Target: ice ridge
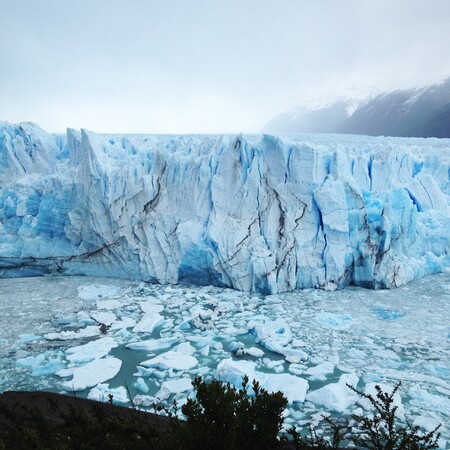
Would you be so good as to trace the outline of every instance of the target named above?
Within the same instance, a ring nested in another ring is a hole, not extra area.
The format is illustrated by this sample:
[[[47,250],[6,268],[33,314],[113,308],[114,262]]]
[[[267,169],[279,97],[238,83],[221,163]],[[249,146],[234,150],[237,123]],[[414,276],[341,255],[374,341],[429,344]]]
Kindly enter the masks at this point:
[[[84,130],[68,130],[65,136],[48,134],[33,123],[11,124],[0,121],[0,275],[20,276],[55,272],[132,278],[163,283],[188,283],[226,286],[241,290],[274,293],[310,287],[329,289],[342,288],[351,284],[372,288],[392,288],[450,267],[450,140],[305,135],[293,137],[257,136],[184,136],[100,135]]]

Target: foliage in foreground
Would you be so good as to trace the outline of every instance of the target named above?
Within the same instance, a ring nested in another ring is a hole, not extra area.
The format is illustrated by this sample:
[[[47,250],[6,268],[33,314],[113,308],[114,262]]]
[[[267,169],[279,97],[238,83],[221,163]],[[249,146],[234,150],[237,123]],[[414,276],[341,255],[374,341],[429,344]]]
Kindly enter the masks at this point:
[[[308,435],[303,435],[293,428],[288,431],[290,443],[285,435],[279,436],[283,426],[283,412],[288,402],[281,392],[269,393],[254,380],[249,390],[249,379],[245,378],[240,390],[230,384],[217,381],[206,383],[198,376],[193,383],[196,396],[183,405],[182,412],[187,420],[181,421],[169,410],[169,419],[163,427],[157,422],[149,423],[142,414],[133,409],[124,414],[119,414],[112,404],[112,396],[108,406],[93,403],[89,411],[69,405],[68,411],[64,412],[49,400],[52,410],[58,413],[59,421],[53,422],[43,417],[42,412],[35,408],[17,407],[10,409],[0,408],[0,449],[95,449],[222,450],[316,449],[321,450],[339,447],[342,442],[352,443],[358,447],[371,450],[419,450],[438,449],[438,428],[426,434],[421,434],[418,427],[397,425],[397,407],[394,403],[394,397],[400,386],[400,382],[390,394],[385,392],[377,385],[375,396],[361,392],[350,386],[348,387],[370,402],[372,412],[370,416],[352,415],[352,429],[348,425],[341,425],[328,418],[324,418],[325,426],[321,429],[310,428]]]
[[[398,408],[395,404],[394,397],[401,385],[399,382],[390,393],[384,392],[379,385],[375,386],[376,396],[362,392],[347,383],[348,387],[370,403],[371,409],[371,415],[365,416],[356,414],[352,415],[353,426],[357,430],[352,432],[344,432],[347,427],[338,425],[329,418],[323,417],[326,423],[332,431],[332,437],[324,437],[321,430],[310,429],[309,436],[303,437],[294,429],[289,430],[297,449],[305,449],[309,448],[318,449],[337,449],[343,440],[351,442],[358,448],[373,450],[430,450],[439,448],[438,442],[440,435],[438,431],[440,425],[427,434],[420,433],[419,428],[408,423],[404,426],[398,425],[397,414]]]
[[[222,450],[234,449],[251,450],[255,449],[266,450],[274,450],[282,448],[282,442],[278,437],[283,424],[283,418],[282,414],[287,404],[287,400],[281,392],[269,393],[259,385],[258,381],[253,381],[250,395],[248,387],[249,378],[245,377],[242,384],[242,389],[237,389],[229,383],[224,384],[216,380],[209,384],[203,382],[198,376],[193,383],[196,394],[196,399],[189,399],[181,409],[186,418],[186,424],[180,428],[184,448],[191,450],[207,450],[211,449]]]
[[[430,432],[425,434],[420,434],[418,426],[413,426],[409,424],[405,426],[398,426],[396,422],[396,415],[398,408],[394,402],[394,397],[400,386],[399,382],[390,393],[383,392],[379,385],[375,386],[377,392],[375,397],[370,394],[363,393],[350,386],[348,387],[370,402],[372,409],[372,414],[369,418],[361,415],[353,415],[353,420],[355,421],[360,432],[352,437],[353,443],[357,446],[372,450],[384,450],[403,449],[408,450],[437,449],[440,435],[438,432],[440,425]]]

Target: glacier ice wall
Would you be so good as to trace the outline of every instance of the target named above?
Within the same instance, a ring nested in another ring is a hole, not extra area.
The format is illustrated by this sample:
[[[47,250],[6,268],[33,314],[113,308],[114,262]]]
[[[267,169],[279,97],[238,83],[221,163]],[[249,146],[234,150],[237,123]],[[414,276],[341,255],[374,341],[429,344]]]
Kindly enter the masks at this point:
[[[242,290],[270,293],[313,287],[332,289],[352,284],[374,288],[392,288],[450,266],[450,140],[358,137],[354,136],[299,136],[295,137],[253,136],[138,136],[100,135],[86,131],[67,130],[67,136],[49,135],[36,125],[28,123],[14,125],[0,122],[0,272],[3,277],[57,272],[134,278],[165,283],[183,282],[227,286]]]

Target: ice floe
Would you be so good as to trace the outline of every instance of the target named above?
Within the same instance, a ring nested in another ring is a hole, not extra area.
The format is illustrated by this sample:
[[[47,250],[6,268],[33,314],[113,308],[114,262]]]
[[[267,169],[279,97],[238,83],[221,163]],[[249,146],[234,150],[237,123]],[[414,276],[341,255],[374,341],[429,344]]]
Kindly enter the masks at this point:
[[[65,365],[62,359],[62,353],[60,352],[55,353],[51,351],[47,351],[42,353],[35,355],[17,359],[16,364],[17,367],[27,368],[31,370],[31,374],[33,377],[50,375],[62,369]]]
[[[319,389],[309,392],[306,396],[306,400],[322,406],[332,411],[343,412],[350,406],[354,404],[360,397],[348,387],[347,383],[355,388],[359,380],[357,374],[342,374],[337,383],[330,383]]]
[[[249,361],[234,361],[231,359],[224,359],[218,364],[215,375],[217,379],[230,382],[235,386],[240,387],[244,376],[248,376],[250,381],[257,380],[263,388],[270,392],[282,391],[290,403],[303,402],[309,386],[308,382],[304,379],[290,374],[271,374],[257,371],[254,363]]]
[[[133,332],[138,333],[138,332],[147,333],[152,333],[156,327],[160,326],[164,323],[164,319],[159,313],[153,312],[149,312],[144,314],[140,321],[139,321],[133,329]]]
[[[111,337],[106,337],[93,341],[91,341],[86,344],[78,346],[68,348],[66,351],[66,358],[70,363],[77,364],[81,364],[89,362],[95,359],[99,359],[109,354],[112,349],[118,346],[117,342]]]
[[[305,375],[309,376],[310,378],[311,379],[324,380],[326,379],[326,375],[333,373],[334,369],[334,364],[328,361],[324,361],[326,362],[321,363],[316,366],[311,367],[307,369],[304,371]]]
[[[147,368],[172,369],[181,371],[190,369],[194,367],[198,364],[198,360],[194,357],[190,355],[184,354],[177,351],[168,351],[157,356],[151,359],[141,362],[140,365]]]
[[[100,334],[101,332],[98,326],[85,326],[87,327],[74,331],[63,331],[55,333],[49,333],[44,335],[45,339],[50,340],[70,340],[88,338],[96,336]]]
[[[193,387],[191,378],[177,378],[179,379],[170,380],[163,382],[159,390],[155,395],[155,397],[162,401],[168,399],[171,395],[176,394],[182,393],[187,391],[191,391]]]
[[[149,392],[149,388],[146,383],[144,379],[140,377],[139,376],[134,384],[134,387],[139,391],[145,394]]]
[[[115,377],[118,373],[122,365],[122,360],[112,357],[106,357],[101,359],[96,359],[83,366],[76,368],[73,372],[73,378],[62,384],[64,388],[69,391],[78,391],[83,390],[89,387],[92,387],[109,380]]]
[[[125,387],[121,386],[117,388],[110,388],[109,384],[105,384],[101,383],[91,389],[87,396],[88,399],[95,400],[101,402],[105,402],[120,403],[125,404],[130,402],[127,392]]]
[[[132,350],[139,350],[152,351],[163,350],[171,347],[178,342],[179,342],[179,338],[175,337],[171,338],[149,339],[144,341],[135,342],[127,344],[126,347]]]

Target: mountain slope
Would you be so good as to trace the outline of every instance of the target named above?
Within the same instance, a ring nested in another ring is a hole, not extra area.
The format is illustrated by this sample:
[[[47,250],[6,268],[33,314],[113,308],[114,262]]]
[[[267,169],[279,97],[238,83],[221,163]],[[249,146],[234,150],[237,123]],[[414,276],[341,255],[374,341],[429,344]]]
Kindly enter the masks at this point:
[[[293,134],[298,133],[339,133],[409,137],[450,137],[450,78],[443,83],[420,89],[405,90],[379,95],[361,105],[350,115],[346,114],[351,105],[349,101],[340,100],[330,106],[309,112],[300,108],[301,114],[284,113],[271,120],[264,128],[264,132]]]

